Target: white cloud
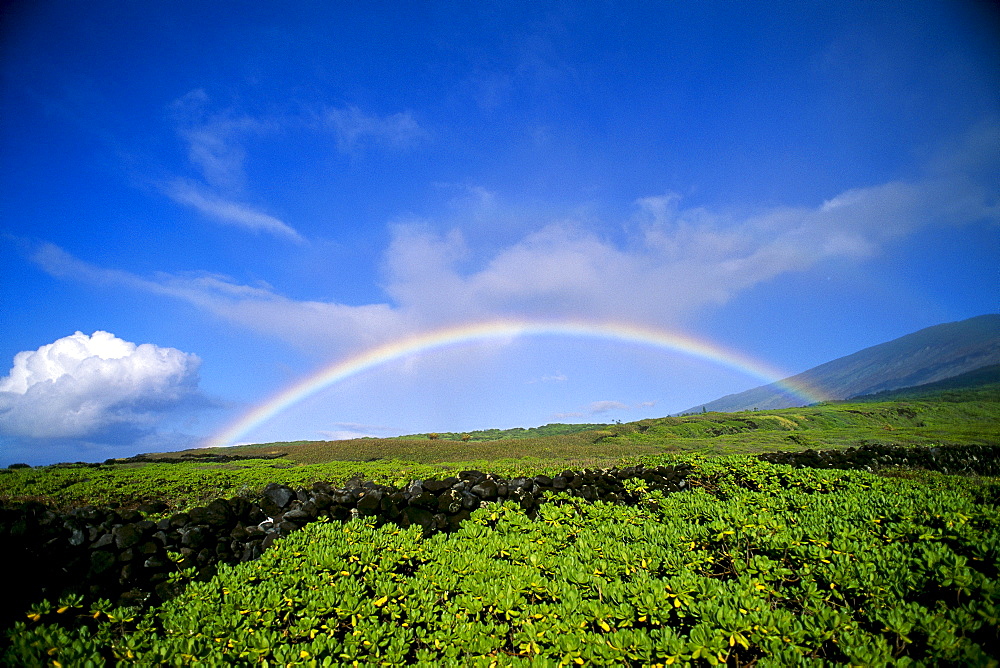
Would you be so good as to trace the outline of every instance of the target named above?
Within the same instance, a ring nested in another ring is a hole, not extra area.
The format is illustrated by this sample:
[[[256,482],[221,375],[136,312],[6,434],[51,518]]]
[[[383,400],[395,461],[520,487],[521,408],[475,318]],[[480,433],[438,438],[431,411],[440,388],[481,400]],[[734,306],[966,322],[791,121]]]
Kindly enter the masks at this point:
[[[551,419],[556,419],[579,418],[588,416],[599,415],[615,411],[627,411],[632,409],[632,407],[622,402],[613,400],[601,400],[592,402],[588,404],[584,411],[568,412],[562,412],[553,414]],[[637,404],[636,408],[647,408],[655,405],[656,401],[645,401]]]
[[[376,438],[376,435],[368,431],[359,431],[346,429],[344,430],[325,430],[317,431],[316,434],[322,439],[326,441],[334,441],[349,440],[363,438]]]
[[[555,374],[541,376],[540,378],[532,379],[526,382],[526,384],[545,383],[558,383],[567,381],[568,377],[564,374],[560,372],[556,372]]]
[[[347,440],[359,438],[377,438],[379,434],[385,435],[394,430],[385,426],[351,422],[338,422],[331,424],[336,429],[316,431],[317,435],[326,440]]]
[[[409,148],[426,139],[429,135],[413,118],[409,112],[402,112],[379,117],[365,114],[355,106],[347,106],[343,108],[332,108],[327,110],[324,116],[325,123],[335,132],[339,149],[345,153],[355,153],[366,143],[375,144],[397,149]]]
[[[147,343],[139,345],[120,339],[108,332],[97,331],[91,337],[79,332],[33,350],[17,353],[8,376],[0,378],[0,435],[37,439],[98,438],[114,431],[126,431],[131,434],[149,434],[167,412],[197,395],[199,358],[192,354]]]
[[[104,269],[79,260],[53,244],[42,244],[31,257],[34,261],[52,275],[86,281],[101,286],[120,286],[183,300],[216,317],[305,348],[329,352],[368,347],[414,330],[405,323],[405,316],[386,304],[351,306],[337,303],[293,300],[276,293],[267,285],[251,286],[239,284],[228,277],[210,273],[168,274],[164,273],[145,278],[124,271]]]
[[[213,195],[205,193],[193,183],[183,180],[175,180],[165,187],[166,194],[177,202],[191,207],[203,214],[224,223],[258,232],[266,232],[300,242],[304,239],[296,230],[273,216],[258,211],[248,206]]]
[[[428,220],[396,225],[382,261],[387,302],[352,305],[330,301],[293,300],[267,285],[247,286],[227,277],[210,274],[160,274],[148,278],[89,265],[52,246],[41,246],[34,259],[51,273],[107,284],[118,284],[182,299],[217,317],[258,332],[331,355],[364,348],[414,332],[472,320],[529,317],[551,319],[627,320],[655,326],[679,326],[702,310],[723,304],[741,292],[788,273],[802,272],[830,260],[865,261],[877,255],[888,243],[922,228],[1000,220],[995,184],[940,168],[925,179],[912,182],[898,181],[845,191],[811,207],[776,207],[742,215],[700,207],[682,208],[681,198],[674,194],[638,199],[633,217],[621,225],[627,234],[616,240],[600,237],[584,221],[554,220],[484,254],[473,252],[460,225],[441,233]],[[501,209],[494,197],[489,209]]]
[[[299,242],[303,241],[302,236],[291,226],[279,219],[240,202],[246,189],[245,164],[247,153],[241,142],[249,136],[276,131],[282,125],[279,121],[224,114],[206,117],[209,98],[205,91],[199,89],[190,92],[173,103],[171,109],[178,124],[178,136],[188,145],[188,160],[201,175],[203,185],[189,179],[174,179],[161,186],[162,191],[175,202],[192,208],[205,216],[226,224],[257,232],[264,232]]]
[[[622,402],[609,400],[592,402],[588,407],[588,412],[591,414],[601,414],[613,411],[628,410],[630,407]]]

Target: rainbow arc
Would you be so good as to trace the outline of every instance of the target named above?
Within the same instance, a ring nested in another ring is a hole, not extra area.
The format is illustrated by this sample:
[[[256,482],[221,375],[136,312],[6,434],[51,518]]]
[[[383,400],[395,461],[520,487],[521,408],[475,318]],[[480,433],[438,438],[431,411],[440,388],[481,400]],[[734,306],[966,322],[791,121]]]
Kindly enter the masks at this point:
[[[743,373],[780,386],[783,390],[809,404],[821,401],[822,397],[816,390],[788,380],[781,372],[735,351],[683,334],[636,324],[617,322],[498,320],[451,326],[419,333],[380,345],[335,362],[292,384],[241,416],[208,441],[206,447],[217,447],[238,444],[253,430],[296,404],[341,381],[388,363],[440,349],[483,341],[531,336],[559,336],[610,340],[628,344],[647,346],[687,355],[737,370]]]

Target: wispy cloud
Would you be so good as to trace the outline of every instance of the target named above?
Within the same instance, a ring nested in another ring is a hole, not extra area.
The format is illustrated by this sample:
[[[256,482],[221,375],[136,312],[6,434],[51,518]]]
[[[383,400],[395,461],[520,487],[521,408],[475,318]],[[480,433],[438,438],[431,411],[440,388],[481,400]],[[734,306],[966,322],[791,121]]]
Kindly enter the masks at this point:
[[[559,383],[567,381],[568,379],[566,375],[560,372],[550,375],[546,375],[526,381],[526,384],[547,383]]]
[[[592,402],[580,411],[561,412],[553,414],[551,417],[558,420],[573,418],[580,418],[604,414],[617,411],[628,411],[633,409],[633,407],[625,403],[614,400],[601,400]],[[645,401],[637,404],[634,408],[649,408],[655,405],[656,401]]]
[[[277,338],[297,346],[328,352],[364,348],[413,330],[405,324],[403,315],[386,304],[352,306],[335,303],[293,300],[276,293],[267,285],[251,286],[240,284],[223,275],[201,272],[182,274],[159,273],[146,277],[123,271],[99,267],[81,260],[52,244],[41,244],[31,254],[30,258],[50,275],[87,282],[104,287],[122,287],[182,300],[213,316],[268,336]]]
[[[630,410],[628,405],[618,401],[608,400],[592,402],[588,407],[588,413],[593,414],[601,414],[616,411]]]
[[[205,193],[193,183],[183,180],[176,180],[167,184],[163,190],[175,201],[191,207],[208,217],[213,218],[223,223],[257,232],[264,232],[285,237],[298,242],[304,241],[303,237],[294,229],[274,216],[258,211],[246,205],[214,195]]]
[[[326,440],[346,440],[358,438],[376,438],[379,434],[383,435],[393,430],[384,426],[347,422],[342,423],[334,423],[331,425],[335,429],[316,431],[317,435]]]
[[[177,135],[188,147],[188,161],[199,174],[201,183],[191,179],[178,178],[169,181],[161,186],[162,191],[176,203],[190,207],[210,219],[247,230],[266,233],[298,242],[304,242],[302,235],[290,225],[276,217],[241,202],[246,190],[245,162],[248,154],[242,143],[254,135],[277,131],[283,125],[277,120],[225,114],[208,115],[209,98],[205,91],[199,89],[190,92],[173,103],[170,108],[178,125]]]
[[[386,302],[355,305],[326,301],[294,301],[267,285],[247,286],[215,273],[163,274],[145,277],[93,266],[53,246],[40,246],[33,258],[50,273],[109,284],[115,283],[185,300],[218,317],[272,337],[333,354],[380,343],[409,333],[459,322],[510,317],[620,319],[658,326],[679,326],[702,310],[723,304],[739,293],[783,275],[807,271],[826,261],[865,261],[877,256],[888,243],[924,228],[1000,220],[995,183],[942,169],[919,181],[898,181],[845,191],[811,207],[775,207],[742,216],[702,207],[683,208],[681,197],[671,194],[638,199],[631,219],[621,222],[628,235],[615,241],[594,234],[585,223],[561,218],[485,255],[470,248],[460,226],[441,232],[428,222],[396,225],[382,261]],[[203,196],[198,205],[290,237],[294,234],[274,219],[223,206]]]
[[[355,153],[368,144],[378,145],[396,149],[407,149],[429,138],[429,133],[419,125],[409,112],[402,112],[384,116],[368,115],[355,106],[346,106],[342,108],[329,108],[323,116],[326,125],[335,132],[339,149],[345,153]]]

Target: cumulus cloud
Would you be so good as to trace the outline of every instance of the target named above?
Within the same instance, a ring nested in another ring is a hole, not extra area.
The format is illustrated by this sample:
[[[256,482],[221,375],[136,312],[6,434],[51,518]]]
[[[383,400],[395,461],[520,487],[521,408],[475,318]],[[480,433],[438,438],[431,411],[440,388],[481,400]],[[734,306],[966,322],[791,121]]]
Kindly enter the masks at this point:
[[[324,120],[327,126],[333,130],[336,136],[338,148],[345,153],[355,153],[366,144],[373,144],[398,149],[409,148],[426,139],[429,135],[416,121],[409,112],[402,112],[384,116],[367,115],[354,105],[341,108],[332,108],[325,111]]]
[[[89,336],[80,331],[34,350],[17,353],[8,375],[0,379],[0,435],[36,439],[102,439],[117,431],[124,431],[132,436],[149,435],[167,412],[197,395],[199,358],[192,354],[147,343],[139,345],[121,339],[106,331],[98,331]]]

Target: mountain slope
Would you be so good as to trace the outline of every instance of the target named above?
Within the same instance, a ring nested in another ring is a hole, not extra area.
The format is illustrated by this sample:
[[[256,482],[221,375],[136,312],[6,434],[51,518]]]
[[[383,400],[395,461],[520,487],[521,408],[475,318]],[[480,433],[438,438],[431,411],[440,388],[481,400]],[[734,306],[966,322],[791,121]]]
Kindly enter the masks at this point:
[[[841,399],[940,381],[986,366],[1000,363],[1000,314],[989,314],[957,322],[932,326],[888,342],[874,346],[815,367],[785,380],[814,388],[827,399]],[[703,410],[728,412],[755,409],[774,409],[801,405],[801,401],[776,384],[770,384],[721,398],[684,412],[694,412]]]
[[[960,401],[993,401],[1000,402],[1000,364],[984,367],[940,381],[852,397],[847,401],[858,402],[912,401],[919,400]]]

